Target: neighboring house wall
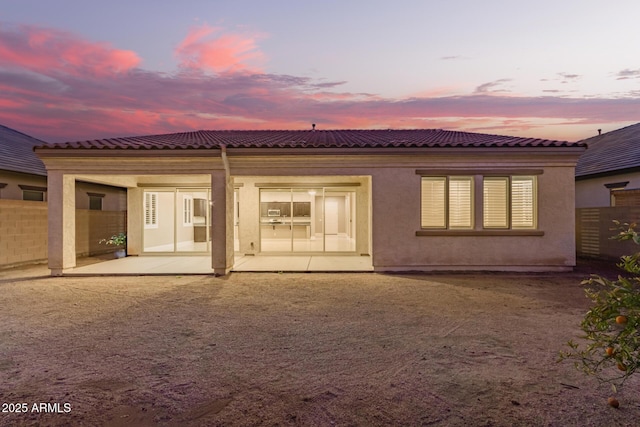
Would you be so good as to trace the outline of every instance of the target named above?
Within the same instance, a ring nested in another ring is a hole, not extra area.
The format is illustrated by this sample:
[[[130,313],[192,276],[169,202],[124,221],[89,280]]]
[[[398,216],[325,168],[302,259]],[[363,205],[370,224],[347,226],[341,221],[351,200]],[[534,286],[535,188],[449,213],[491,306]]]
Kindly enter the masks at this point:
[[[5,267],[30,263],[45,262],[47,258],[47,244],[48,234],[47,203],[30,201],[14,200],[0,200],[0,263],[0,267]],[[93,255],[102,253],[113,252],[115,248],[99,244],[100,240],[126,230],[126,211],[100,211],[76,209],[76,252],[77,256]]]
[[[597,207],[607,207],[611,206],[610,201],[610,190],[604,185],[629,181],[625,189],[640,189],[640,172],[629,173],[586,179],[577,179],[575,183],[576,189],[576,208]]]
[[[83,182],[77,182],[76,189],[76,208],[81,209],[89,209],[89,194],[98,195],[103,195],[102,211],[121,211],[126,210],[127,202],[126,198],[127,196],[126,189],[98,184]],[[0,171],[0,184],[7,184],[0,186],[0,199],[19,200],[23,200],[23,188],[20,186],[37,187],[47,190],[47,178],[43,176],[7,171]]]
[[[4,171],[0,171],[0,184],[7,184],[0,189],[0,199],[23,200],[23,190],[20,186],[25,186],[40,187],[46,190],[47,186],[47,177],[23,173]]]
[[[577,252],[578,256],[583,256],[603,258],[618,258],[623,255],[631,255],[638,252],[639,246],[630,241],[619,241],[610,238],[618,233],[614,220],[624,223],[640,222],[640,206],[628,207],[615,207],[586,208],[576,209],[576,226]]]

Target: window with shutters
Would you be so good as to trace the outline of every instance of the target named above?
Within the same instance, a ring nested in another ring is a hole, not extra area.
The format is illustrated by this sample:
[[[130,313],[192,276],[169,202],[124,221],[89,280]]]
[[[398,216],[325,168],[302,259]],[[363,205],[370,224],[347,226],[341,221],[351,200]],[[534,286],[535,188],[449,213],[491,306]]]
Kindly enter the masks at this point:
[[[473,177],[467,176],[449,176],[447,177],[422,177],[421,188],[421,227],[427,229],[473,229]]]
[[[491,171],[472,171],[473,175],[461,176],[429,176],[423,170],[417,170],[421,177],[421,215],[420,220],[421,230],[416,235],[444,235],[448,234],[463,235],[544,235],[544,232],[537,229],[537,174],[542,174],[540,170],[526,170],[530,175],[521,174],[504,175]]]
[[[536,229],[536,176],[512,176],[510,177],[484,177],[483,182],[483,227],[490,229]]]
[[[157,210],[158,198],[158,193],[148,192],[144,192],[144,214],[145,228],[158,228],[158,214]]]

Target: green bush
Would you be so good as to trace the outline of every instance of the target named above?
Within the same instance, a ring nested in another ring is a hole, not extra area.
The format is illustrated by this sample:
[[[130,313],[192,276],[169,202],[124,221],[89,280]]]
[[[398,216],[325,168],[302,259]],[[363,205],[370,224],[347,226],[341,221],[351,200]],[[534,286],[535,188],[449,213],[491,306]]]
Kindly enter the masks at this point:
[[[573,340],[568,342],[569,350],[560,352],[560,360],[570,359],[574,361],[576,368],[605,382],[612,383],[614,390],[640,369],[640,335],[638,331],[640,324],[640,253],[621,257],[621,261],[616,265],[624,271],[614,281],[597,275],[593,275],[581,283],[587,286],[586,295],[594,304],[580,324],[584,334],[580,343]],[[636,224],[614,222],[620,232],[612,238],[622,241],[631,240],[640,246],[640,237],[636,231]]]
[[[98,242],[101,244],[120,246],[122,246],[126,245],[126,238],[127,240],[126,234],[121,232],[121,233],[114,235],[113,235],[108,239],[102,239]]]

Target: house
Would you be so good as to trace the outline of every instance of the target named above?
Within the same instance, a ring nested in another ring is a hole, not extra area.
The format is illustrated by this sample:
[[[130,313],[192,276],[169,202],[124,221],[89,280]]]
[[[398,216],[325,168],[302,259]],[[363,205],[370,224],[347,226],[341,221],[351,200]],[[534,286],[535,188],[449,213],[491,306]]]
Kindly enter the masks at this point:
[[[74,195],[76,181],[86,181],[127,188],[128,254],[140,256],[163,255],[210,254],[212,270],[221,276],[232,271],[235,257],[281,254],[323,254],[370,257],[374,271],[477,270],[542,271],[570,271],[575,264],[574,207],[574,167],[585,146],[579,143],[440,130],[315,130],[300,131],[202,131],[51,144],[35,148],[49,172],[49,266],[53,275],[61,275],[75,265],[74,235]]]
[[[0,199],[46,201],[46,170],[43,163],[33,152],[34,147],[46,143],[39,140],[4,126],[0,125]]]
[[[47,181],[47,172],[43,163],[34,153],[33,148],[46,143],[0,124],[0,267],[47,260],[47,202],[48,198]],[[75,247],[79,256],[101,251],[98,243],[100,238],[112,231],[124,230],[126,211],[126,190],[119,188],[80,181],[76,186],[74,203],[77,208],[77,241]]]
[[[640,206],[640,123],[602,134],[580,141],[580,143],[588,145],[589,149],[582,154],[577,164],[575,181],[576,189],[576,208],[585,208],[629,205]]]
[[[578,160],[575,179],[576,195],[576,235],[578,256],[583,256],[613,259],[617,259],[621,256],[637,252],[637,246],[630,241],[623,243],[610,238],[618,232],[613,221],[619,221],[623,223],[631,223],[640,221],[640,123],[579,141],[589,147]]]

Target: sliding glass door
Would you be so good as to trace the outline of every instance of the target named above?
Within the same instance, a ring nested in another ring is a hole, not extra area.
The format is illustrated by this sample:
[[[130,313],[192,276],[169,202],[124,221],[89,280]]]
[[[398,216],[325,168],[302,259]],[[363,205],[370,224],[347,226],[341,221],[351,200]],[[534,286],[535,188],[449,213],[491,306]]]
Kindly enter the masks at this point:
[[[260,192],[260,218],[261,252],[285,252],[289,253],[312,252],[355,252],[355,190],[306,187],[308,188],[263,188]]]
[[[205,253],[210,251],[210,219],[209,215],[210,197],[210,189],[160,189],[156,190],[145,190],[143,194],[143,207],[144,225],[143,236],[144,252],[151,253]]]

